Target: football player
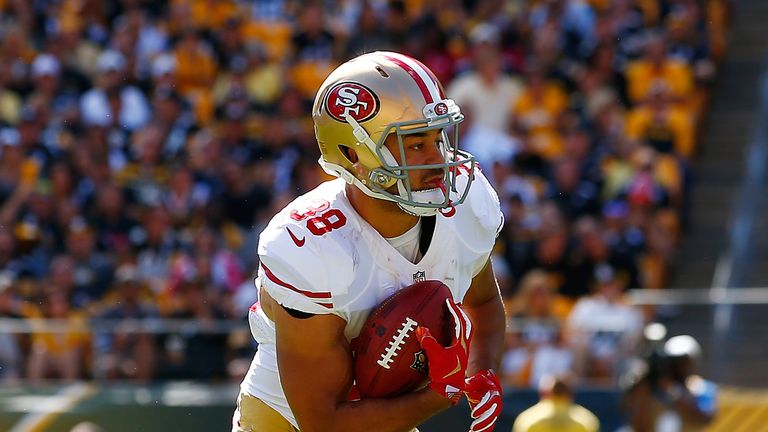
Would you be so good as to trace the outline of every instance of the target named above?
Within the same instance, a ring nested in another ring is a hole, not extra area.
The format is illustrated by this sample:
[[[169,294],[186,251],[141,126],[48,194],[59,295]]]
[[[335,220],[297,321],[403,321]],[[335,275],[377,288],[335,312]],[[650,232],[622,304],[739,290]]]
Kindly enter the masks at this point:
[[[233,421],[233,431],[336,431],[408,431],[466,396],[472,409],[472,432],[491,431],[501,410],[501,386],[493,370],[499,366],[503,343],[504,315],[500,294],[489,256],[503,222],[498,197],[470,155],[458,149],[458,124],[464,119],[458,106],[448,98],[432,72],[416,59],[393,52],[376,52],[355,57],[332,72],[317,93],[312,112],[323,170],[337,177],[298,198],[273,217],[259,240],[260,269],[258,274],[259,300],[249,314],[251,330],[260,345],[242,385]],[[442,280],[452,291],[453,299],[447,302],[457,326],[453,343],[444,348],[422,327],[415,332],[428,356],[429,386],[398,397],[359,400],[349,396],[354,381],[352,343],[371,309],[398,290],[423,279]]]

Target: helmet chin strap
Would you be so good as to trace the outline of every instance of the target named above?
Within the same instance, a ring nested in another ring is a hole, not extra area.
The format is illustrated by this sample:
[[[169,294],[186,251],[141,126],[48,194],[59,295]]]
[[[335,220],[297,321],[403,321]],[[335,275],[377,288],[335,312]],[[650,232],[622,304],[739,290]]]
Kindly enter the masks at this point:
[[[443,190],[437,188],[428,190],[412,191],[411,196],[414,203],[437,204],[444,202],[446,198]],[[426,207],[398,202],[398,206],[407,213],[417,216],[434,216],[439,212],[440,208]],[[407,192],[402,185],[402,181],[399,180],[397,183],[400,196],[404,198],[407,197]]]
[[[424,217],[435,216],[438,212],[439,209],[435,208],[418,207],[418,206],[409,205],[402,203],[398,203],[398,207],[404,212],[411,215],[419,217]]]

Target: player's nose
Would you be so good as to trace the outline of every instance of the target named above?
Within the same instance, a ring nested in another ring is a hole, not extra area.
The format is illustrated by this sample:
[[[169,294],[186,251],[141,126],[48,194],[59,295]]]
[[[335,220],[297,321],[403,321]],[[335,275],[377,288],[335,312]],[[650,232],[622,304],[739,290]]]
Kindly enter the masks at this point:
[[[436,142],[433,146],[429,146],[429,151],[425,155],[425,159],[424,164],[426,165],[435,164],[439,164],[444,163],[445,159],[441,149],[441,145]]]

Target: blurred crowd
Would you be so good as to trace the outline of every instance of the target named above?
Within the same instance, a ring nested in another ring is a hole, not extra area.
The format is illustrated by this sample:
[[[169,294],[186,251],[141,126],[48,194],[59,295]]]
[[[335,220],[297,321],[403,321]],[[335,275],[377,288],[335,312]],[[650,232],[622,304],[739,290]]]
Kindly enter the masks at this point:
[[[686,228],[691,181],[689,166],[707,108],[709,89],[724,53],[728,0],[169,0],[0,0],[0,317],[52,318],[63,324],[57,332],[0,333],[0,378],[125,379],[210,378],[239,380],[254,349],[247,333],[99,331],[88,324],[93,319],[176,318],[205,323],[242,319],[257,295],[252,283],[258,234],[275,211],[327,178],[317,165],[318,151],[309,114],[316,89],[333,68],[350,57],[373,50],[394,50],[416,57],[432,69],[468,118],[460,127],[460,146],[475,154],[500,195],[507,223],[498,241],[494,262],[507,304],[509,327],[503,377],[508,385],[534,385],[543,374],[566,372],[611,383],[620,360],[632,351],[653,311],[637,310],[622,300],[626,288],[664,288],[669,281],[677,243]]]

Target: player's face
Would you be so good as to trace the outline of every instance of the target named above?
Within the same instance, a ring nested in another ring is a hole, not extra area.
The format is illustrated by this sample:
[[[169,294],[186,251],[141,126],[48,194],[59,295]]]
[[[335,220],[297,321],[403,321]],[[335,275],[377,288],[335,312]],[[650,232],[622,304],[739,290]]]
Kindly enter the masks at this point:
[[[402,136],[405,162],[408,166],[438,164],[445,163],[445,158],[440,150],[443,145],[443,135],[440,129]],[[444,186],[445,177],[444,170],[437,168],[432,169],[409,170],[411,187],[413,191],[434,189]],[[398,144],[397,134],[390,134],[384,143],[400,165],[404,164]],[[395,186],[391,191],[397,191]]]

